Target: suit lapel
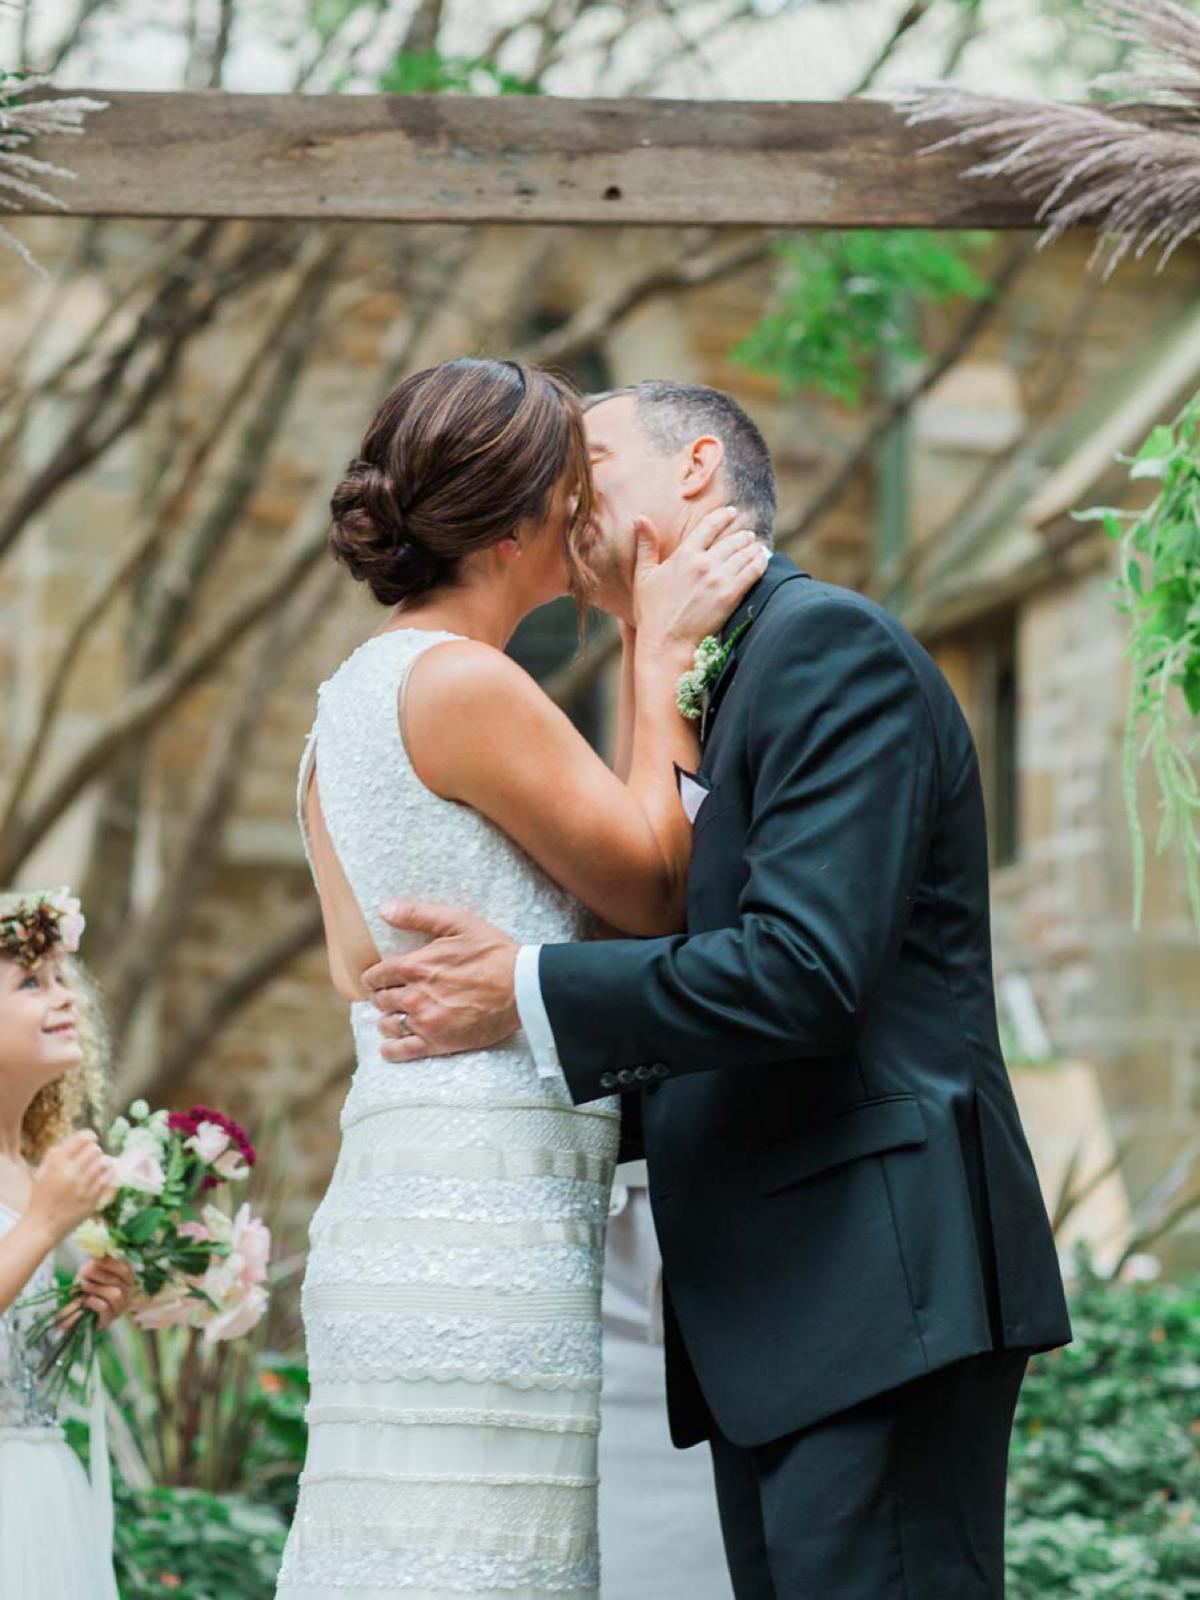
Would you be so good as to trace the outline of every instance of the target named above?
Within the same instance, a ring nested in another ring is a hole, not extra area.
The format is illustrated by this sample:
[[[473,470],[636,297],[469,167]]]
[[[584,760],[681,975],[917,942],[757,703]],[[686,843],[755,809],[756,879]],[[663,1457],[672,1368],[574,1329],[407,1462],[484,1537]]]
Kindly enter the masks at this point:
[[[721,702],[735,674],[739,658],[755,623],[778,588],[791,579],[809,576],[784,555],[775,552],[771,558],[766,572],[759,582],[748,594],[722,630],[722,644],[745,625],[709,694],[708,703],[701,723],[701,746],[706,743]]]

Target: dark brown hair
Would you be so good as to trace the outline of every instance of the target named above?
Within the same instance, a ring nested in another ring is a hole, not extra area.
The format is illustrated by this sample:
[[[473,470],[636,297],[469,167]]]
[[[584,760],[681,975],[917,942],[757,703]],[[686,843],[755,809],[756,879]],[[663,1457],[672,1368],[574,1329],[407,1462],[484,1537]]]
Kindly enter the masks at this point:
[[[586,575],[575,546],[591,512],[591,488],[581,406],[575,391],[562,377],[513,361],[458,359],[407,376],[385,397],[332,498],[331,550],[356,579],[366,582],[381,605],[408,605],[439,586],[454,583],[462,559],[510,537],[519,523],[545,519],[555,487],[567,474],[579,496],[567,537],[567,568],[578,599],[586,587]]]

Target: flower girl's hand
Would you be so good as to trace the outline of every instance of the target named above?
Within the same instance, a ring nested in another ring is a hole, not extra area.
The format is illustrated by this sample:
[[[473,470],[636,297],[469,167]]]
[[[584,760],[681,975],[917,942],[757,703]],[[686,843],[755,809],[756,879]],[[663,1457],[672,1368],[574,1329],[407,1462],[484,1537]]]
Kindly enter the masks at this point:
[[[110,1187],[110,1160],[101,1149],[96,1134],[89,1129],[71,1135],[51,1148],[40,1165],[26,1215],[32,1224],[39,1227],[51,1245],[56,1245],[97,1209]]]
[[[127,1312],[133,1300],[135,1282],[132,1270],[127,1262],[108,1257],[87,1261],[79,1270],[75,1278],[76,1296],[71,1309],[62,1321],[64,1331],[70,1328],[86,1309],[96,1314],[99,1331],[104,1331],[119,1317]]]
[[[633,591],[638,649],[663,648],[689,658],[704,636],[718,633],[752,587],[764,575],[770,555],[735,507],[724,507],[705,516],[685,536],[672,556],[660,561],[658,535],[645,517],[638,520],[638,552]]]

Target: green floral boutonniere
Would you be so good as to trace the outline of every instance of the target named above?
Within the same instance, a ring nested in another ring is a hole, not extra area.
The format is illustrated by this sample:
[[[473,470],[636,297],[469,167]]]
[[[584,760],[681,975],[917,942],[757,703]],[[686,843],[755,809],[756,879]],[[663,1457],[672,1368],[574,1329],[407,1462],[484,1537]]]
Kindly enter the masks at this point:
[[[716,637],[706,636],[695,651],[693,667],[680,676],[676,684],[676,704],[682,716],[688,720],[699,720],[703,714],[710,694],[721,674],[736,644],[753,619],[753,608],[746,619],[730,636],[723,646]]]

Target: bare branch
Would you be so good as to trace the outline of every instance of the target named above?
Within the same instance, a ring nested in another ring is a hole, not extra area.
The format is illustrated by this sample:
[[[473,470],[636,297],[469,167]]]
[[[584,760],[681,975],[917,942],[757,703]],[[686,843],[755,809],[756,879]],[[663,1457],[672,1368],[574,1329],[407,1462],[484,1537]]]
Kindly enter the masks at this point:
[[[11,878],[35,844],[104,769],[165,716],[193,688],[204,679],[239,642],[303,580],[325,553],[328,514],[323,491],[278,563],[236,602],[200,628],[188,649],[150,677],[139,683],[93,732],[90,738],[52,777],[42,798],[29,801],[0,845],[0,879]]]
[[[245,245],[207,280],[195,281],[196,264],[216,239],[222,225],[210,222],[175,266],[161,294],[143,312],[123,343],[114,351],[84,397],[51,455],[18,492],[6,516],[0,519],[0,557],[11,547],[26,525],[66,483],[102,456],[113,444],[141,420],[172,379],[190,339],[212,319],[223,300],[278,265],[281,237],[274,228],[253,230]],[[119,393],[120,379],[137,357],[141,368],[129,392]]]
[[[118,1049],[176,928],[183,922],[219,850],[226,820],[236,800],[247,769],[247,752],[267,704],[295,652],[333,600],[343,577],[334,569],[308,593],[288,597],[235,678],[228,697],[232,710],[227,722],[218,733],[195,787],[195,798],[174,849],[175,862],[160,888],[154,904],[123,941],[120,961],[106,984],[112,1033]]]
[[[872,88],[905,39],[921,22],[931,9],[935,0],[912,0],[901,13],[891,31],[878,52],[849,93],[851,97],[865,94]]]
[[[307,909],[286,931],[240,962],[232,978],[206,995],[203,1005],[192,1021],[179,1029],[148,1082],[139,1087],[155,1103],[169,1103],[178,1082],[212,1046],[214,1040],[266,987],[304,955],[319,945],[323,937],[323,923],[319,904]]]
[[[684,292],[724,280],[766,259],[782,234],[767,231],[716,250],[712,255],[694,254],[682,260],[669,258],[628,280],[611,293],[584,305],[572,318],[525,349],[524,359],[541,363],[569,362],[597,347],[623,319],[652,300],[668,294]],[[702,244],[710,243],[719,236],[711,230],[702,237]]]
[[[149,507],[144,520],[113,565],[99,573],[84,600],[50,670],[30,740],[14,762],[8,798],[0,825],[1,833],[12,823],[23,794],[27,793],[41,762],[79,651],[112,602],[163,543],[204,472],[214,452],[253,391],[253,382],[265,359],[294,324],[297,306],[307,293],[303,278],[298,287],[289,282],[274,314],[267,319],[260,339],[250,347],[240,369],[236,370],[221,400],[211,408],[210,425]]]

